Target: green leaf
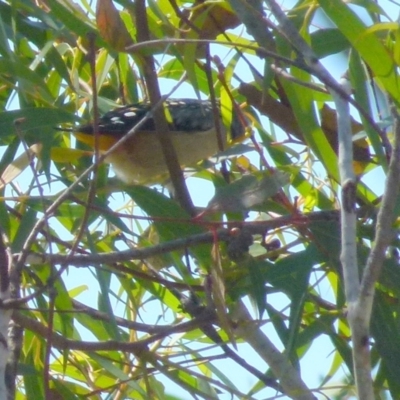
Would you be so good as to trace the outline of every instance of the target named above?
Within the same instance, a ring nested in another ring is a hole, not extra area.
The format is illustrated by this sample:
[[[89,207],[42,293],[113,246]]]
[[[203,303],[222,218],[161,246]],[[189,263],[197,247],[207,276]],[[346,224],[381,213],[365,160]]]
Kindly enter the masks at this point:
[[[18,82],[20,91],[24,95],[28,94],[35,99],[39,99],[43,102],[51,104],[54,100],[51,94],[43,80],[43,78],[29,68],[25,66],[22,60],[16,58],[12,59],[8,59],[0,58],[0,76],[9,76],[15,78]],[[14,85],[14,79],[6,79],[8,80],[2,79],[7,84]]]
[[[150,216],[160,236],[161,241],[175,240],[178,238],[186,238],[201,233],[205,233],[199,224],[192,221],[190,216],[172,200],[163,195],[155,190],[142,186],[135,186],[130,188],[126,188],[126,191],[138,205],[138,206]],[[197,259],[200,265],[204,266],[208,269],[211,264],[211,247],[208,245],[200,245],[196,246],[191,246],[190,251]],[[182,274],[185,271],[181,270]]]
[[[38,368],[32,373],[28,373],[24,374],[23,378],[24,382],[24,387],[26,394],[27,398],[44,398],[43,381],[43,377]],[[35,355],[30,351],[26,358],[27,365],[34,365],[35,361]],[[26,336],[32,336],[31,332],[30,334]]]
[[[259,319],[262,319],[263,314],[266,309],[266,299],[267,301],[266,292],[266,282],[262,278],[263,274],[262,269],[259,262],[258,262],[252,257],[248,257],[245,263],[248,270],[251,284],[249,295],[252,300],[254,300],[257,306],[258,314]]]
[[[36,219],[37,215],[36,211],[29,207],[23,214],[18,224],[17,230],[14,236],[12,241],[11,248],[13,253],[17,253],[21,251],[27,239],[36,223]]]
[[[400,356],[400,337],[398,333],[399,325],[398,310],[398,306],[393,307],[391,296],[380,291],[376,291],[373,312],[371,319],[371,332],[375,342],[375,346],[378,351],[381,358],[382,366],[384,367],[391,394],[395,398],[400,396],[400,384],[397,378],[400,371],[400,366],[397,362]]]
[[[351,50],[350,57],[349,69],[351,82],[354,89],[354,95],[357,102],[368,115],[373,115],[370,104],[370,100],[368,94],[368,90],[367,83],[369,78],[366,75],[364,66],[358,52],[352,51]],[[362,121],[369,139],[379,160],[379,164],[386,169],[387,167],[387,158],[384,153],[381,140],[376,131],[372,128],[370,124],[363,115],[359,115]]]
[[[56,18],[63,23],[64,23],[67,28],[77,36],[80,36],[86,38],[89,33],[92,33],[95,38],[96,36],[96,45],[101,47],[105,47],[106,43],[97,35],[93,23],[87,18],[78,4],[70,3],[66,2],[65,5],[55,0],[49,0],[48,4],[51,9],[52,16]]]
[[[302,314],[308,286],[310,274],[313,267],[318,261],[318,252],[315,246],[309,245],[306,250],[297,252],[297,253],[282,259],[276,262],[274,270],[270,271],[269,281],[275,286],[279,284],[289,296],[291,300],[291,304],[289,320],[289,327],[286,348],[290,355],[295,362],[297,345],[297,339],[302,319]],[[281,274],[286,272],[290,274],[283,283]],[[280,276],[279,281],[276,280]],[[277,271],[275,274],[275,267]]]
[[[399,105],[400,103],[400,83],[396,65],[388,50],[384,45],[377,37],[373,31],[368,29],[350,7],[349,5],[340,0],[319,0],[318,2],[329,17],[337,26],[372,70],[373,74],[384,90],[388,92]]]
[[[41,140],[45,143],[51,141],[52,137],[48,135],[52,133],[55,137],[55,132],[54,128],[61,123],[77,121],[79,118],[72,114],[61,109],[53,108],[46,108],[27,108],[19,110],[0,112],[0,139],[2,140],[2,144],[9,143],[11,139],[15,139],[15,134],[16,128],[15,124],[18,123],[18,129],[24,133],[24,137],[28,142],[30,144]]]
[[[4,56],[11,56],[12,52],[11,48],[10,47],[6,33],[6,28],[3,19],[2,14],[0,14],[0,54]]]
[[[349,42],[339,29],[319,29],[312,33],[311,34],[311,45],[314,52],[318,58],[323,58],[327,56],[347,50],[350,46]]]
[[[98,283],[100,287],[100,292],[98,298],[98,306],[99,310],[105,313],[110,317],[108,322],[103,321],[103,325],[109,334],[109,338],[115,340],[122,340],[121,334],[119,330],[116,322],[111,300],[109,295],[111,291],[110,285],[112,276],[110,272],[105,270],[100,269],[96,269],[96,275]]]
[[[237,212],[251,209],[255,206],[260,205],[279,191],[283,185],[288,184],[288,175],[279,171],[275,171],[272,173],[266,172],[262,172],[255,174],[245,176],[229,185],[217,188],[216,193],[207,206],[208,211]]]
[[[285,82],[284,87],[297,121],[300,127],[307,144],[316,155],[328,172],[330,176],[339,181],[337,162],[337,158],[322,129],[319,124],[314,105],[313,91],[308,88],[293,83]],[[306,82],[310,80],[309,75],[292,66],[292,73],[296,78]]]
[[[159,78],[171,79],[177,81],[179,81],[186,72],[185,67],[183,60],[179,57],[174,57],[173,59],[169,60],[163,64],[158,74]],[[196,63],[193,66],[197,84],[200,91],[207,94],[209,93],[209,84],[206,75],[200,67]],[[212,69],[211,74],[213,82],[217,82],[217,75],[214,69]]]

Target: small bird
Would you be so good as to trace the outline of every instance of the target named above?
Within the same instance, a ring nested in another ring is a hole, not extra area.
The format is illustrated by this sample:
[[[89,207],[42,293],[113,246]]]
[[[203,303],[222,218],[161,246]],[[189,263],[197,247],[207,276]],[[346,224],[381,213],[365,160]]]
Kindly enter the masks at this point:
[[[167,99],[164,103],[172,142],[181,166],[187,166],[192,165],[217,153],[219,150],[212,104],[210,100],[184,99]],[[155,125],[154,120],[151,115],[130,139],[106,157],[105,162],[112,164],[117,177],[126,184],[149,183],[162,182],[168,175],[167,168],[161,146],[155,134]],[[98,128],[100,153],[104,153],[122,137],[128,133],[133,127],[151,111],[152,107],[148,101],[117,108],[104,114],[99,120]],[[232,141],[243,140],[245,133],[245,127],[233,108],[230,127],[226,127],[222,121],[221,113],[218,118],[225,145]],[[86,124],[69,129],[65,129],[73,132],[77,139],[94,147],[93,124]]]

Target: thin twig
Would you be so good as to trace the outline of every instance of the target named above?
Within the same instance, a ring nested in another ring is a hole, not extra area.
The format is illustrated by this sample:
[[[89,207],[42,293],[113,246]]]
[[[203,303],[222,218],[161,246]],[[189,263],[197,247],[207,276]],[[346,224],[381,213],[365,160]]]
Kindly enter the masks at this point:
[[[123,262],[135,260],[142,260],[149,257],[153,257],[173,251],[180,250],[197,245],[208,243],[212,243],[216,238],[220,241],[226,241],[230,239],[230,231],[227,229],[218,229],[214,232],[209,232],[188,236],[190,237],[180,238],[156,245],[144,248],[129,249],[123,251],[92,254],[76,254],[70,257],[62,254],[55,254],[51,255],[45,254],[30,253],[27,260],[32,265],[50,262],[56,264],[63,264],[67,262],[69,265],[82,266],[102,264],[109,264],[117,262]],[[242,224],[242,229],[248,233],[253,235],[258,234],[264,234],[272,229],[280,228],[284,226],[299,225],[305,225],[312,222],[321,221],[337,221],[339,216],[339,211],[330,211],[326,212],[319,212],[296,216],[295,219],[292,215],[276,218],[272,220],[248,222]],[[232,224],[238,226],[238,222],[233,221]],[[19,257],[19,254],[15,254],[14,257]]]
[[[254,50],[258,55],[269,57],[282,62],[282,65],[292,65],[310,74],[315,76],[324,84],[329,88],[334,90],[354,107],[365,119],[377,133],[383,141],[387,153],[390,154],[390,143],[387,143],[387,139],[385,134],[376,123],[368,112],[357,103],[332,77],[328,79],[327,71],[321,73],[323,67],[318,61],[316,57],[312,59],[312,64],[310,65],[300,59],[292,59],[280,55],[274,52],[258,46],[234,42],[226,42],[218,40],[198,39],[191,39],[167,38],[165,39],[149,40],[143,43],[137,43],[127,48],[130,52],[137,52],[150,46],[159,46],[161,43],[166,45],[183,43],[204,44],[209,43],[235,47],[245,48],[250,50]],[[273,72],[280,73],[283,77],[282,70],[278,68]],[[320,91],[320,88],[316,87],[315,90]],[[308,86],[309,84],[304,85]]]

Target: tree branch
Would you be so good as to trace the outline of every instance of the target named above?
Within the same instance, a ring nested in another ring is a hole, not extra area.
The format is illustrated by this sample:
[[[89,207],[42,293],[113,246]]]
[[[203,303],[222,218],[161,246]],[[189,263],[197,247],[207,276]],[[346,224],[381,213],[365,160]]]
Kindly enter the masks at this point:
[[[352,163],[353,159],[350,116],[348,103],[350,97],[345,88],[340,85],[321,64],[310,47],[300,35],[292,23],[286,16],[278,4],[273,0],[265,0],[279,23],[278,30],[294,47],[314,74],[325,83],[332,93],[336,106],[338,122],[339,142],[339,165],[342,190],[341,220],[342,224],[342,248],[341,259],[344,273],[346,296],[348,304],[348,318],[352,334],[353,348],[354,370],[357,386],[358,398],[365,400],[374,400],[374,395],[371,374],[371,368],[369,350],[369,318],[371,313],[373,297],[373,288],[378,276],[376,270],[370,274],[372,279],[368,279],[368,289],[365,294],[364,299],[368,298],[368,304],[359,301],[359,282],[357,262],[356,233],[356,214],[355,210],[356,184]],[[387,235],[379,244],[376,251],[381,257],[379,261],[383,262],[383,252],[390,240]],[[390,182],[397,195],[399,183]],[[392,213],[384,222],[392,222]],[[367,304],[370,309],[364,309]],[[398,177],[400,171],[396,171]]]
[[[354,372],[358,395],[358,399],[373,400],[374,394],[371,373],[371,367],[368,338],[370,318],[364,319],[365,311],[358,308],[357,304],[360,287],[360,281],[358,271],[356,233],[356,214],[355,210],[356,196],[356,182],[353,170],[353,148],[351,136],[350,114],[348,103],[333,91],[332,93],[335,101],[338,121],[339,157],[339,168],[342,188],[341,221],[341,241],[342,245],[341,260],[343,271],[346,297],[348,305],[348,313],[347,317],[351,330],[353,349]],[[364,323],[360,324],[360,316]]]
[[[370,254],[367,260],[362,279],[358,298],[351,311],[349,308],[349,321],[351,320],[354,332],[353,337],[354,351],[357,355],[355,361],[355,365],[359,395],[359,399],[369,399],[373,400],[374,396],[370,374],[369,329],[375,291],[375,285],[379,278],[385,258],[385,254],[388,247],[394,238],[394,230],[393,225],[395,218],[394,210],[398,201],[400,182],[400,118],[395,105],[392,103],[392,113],[394,124],[394,143],[383,195],[377,218],[375,238],[373,244]],[[370,392],[366,394],[367,382],[371,385]]]
[[[181,168],[171,138],[168,134],[169,130],[168,124],[165,116],[164,109],[161,107],[154,110],[154,122],[158,139],[160,143],[167,168],[170,176],[177,200],[183,209],[187,211],[189,215],[195,216],[195,210],[188,190],[186,186]],[[161,95],[157,79],[154,60],[152,56],[141,54],[141,64],[150,100],[153,105],[160,101]],[[143,0],[137,0],[135,9],[136,14],[137,32],[137,41],[140,43],[145,43],[150,40],[150,33],[147,19],[146,2]]]
[[[296,400],[316,400],[316,398],[303,382],[298,372],[289,362],[288,358],[281,354],[278,350],[252,319],[246,308],[242,302],[238,301],[232,313],[232,318],[237,322],[234,330],[236,334],[253,347],[253,348],[259,355],[268,364],[276,378],[278,379],[286,394]]]

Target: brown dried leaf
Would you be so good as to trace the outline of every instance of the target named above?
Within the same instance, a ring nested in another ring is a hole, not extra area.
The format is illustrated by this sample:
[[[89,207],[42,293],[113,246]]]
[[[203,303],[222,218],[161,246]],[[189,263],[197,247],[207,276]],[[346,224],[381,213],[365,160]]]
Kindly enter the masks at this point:
[[[180,25],[181,38],[198,39],[214,39],[219,35],[228,29],[232,29],[236,27],[240,24],[240,20],[230,8],[228,2],[220,2],[206,3],[202,0],[197,0],[192,7],[192,12],[185,10],[182,14],[182,19]],[[205,45],[197,45],[195,53],[197,57],[205,57]]]
[[[102,38],[114,49],[121,52],[126,50],[126,48],[134,43],[123,21],[122,20],[118,11],[111,0],[98,0],[96,8],[96,19],[99,32]]]
[[[248,103],[258,109],[262,114],[267,116],[273,123],[280,127],[286,132],[294,136],[304,143],[304,138],[293,112],[289,105],[284,104],[267,93],[263,93],[254,86],[249,84],[240,84],[239,93],[245,96]],[[322,122],[321,127],[335,152],[337,152],[337,134],[336,111],[325,105],[320,112]],[[354,160],[361,163],[368,163],[371,159],[367,140],[362,138],[354,141]],[[351,122],[353,135],[361,131],[364,127],[352,118]]]
[[[191,23],[200,29],[199,38],[202,39],[213,39],[226,30],[234,28],[238,26],[240,22],[239,18],[236,15],[229,7],[228,2],[214,3],[205,3],[201,1],[196,1],[193,8],[194,10],[189,19]]]

